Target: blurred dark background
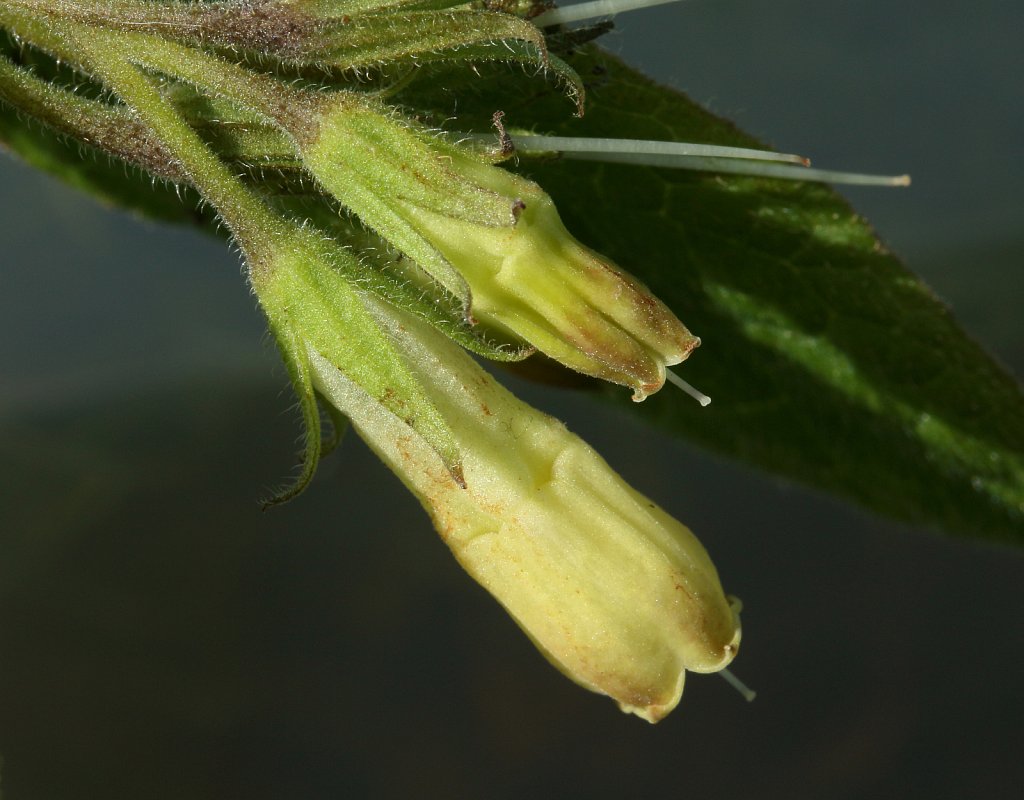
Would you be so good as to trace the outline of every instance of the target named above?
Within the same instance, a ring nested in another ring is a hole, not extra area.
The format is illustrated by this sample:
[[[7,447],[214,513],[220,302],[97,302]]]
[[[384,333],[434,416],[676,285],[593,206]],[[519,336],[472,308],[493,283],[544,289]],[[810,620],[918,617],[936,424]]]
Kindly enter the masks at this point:
[[[1024,564],[1018,554],[890,524],[842,503],[669,440],[583,396],[509,382],[593,443],[632,482],[692,527],[711,551],[728,590],[745,599],[744,649],[734,669],[760,692],[751,706],[715,677],[691,676],[680,708],[656,728],[619,713],[611,702],[580,690],[547,665],[503,612],[455,565],[416,504],[353,436],[325,463],[311,491],[285,508],[261,514],[256,502],[290,473],[300,431],[287,379],[233,258],[218,241],[111,212],[0,155],[0,231],[4,245],[0,321],[0,789],[6,800],[66,798],[612,797],[901,798],[1013,797],[1024,783],[1021,592]],[[1017,2],[854,2],[694,0],[622,17],[605,45],[781,149],[810,155],[820,167],[913,174],[912,189],[846,192],[884,238],[953,307],[965,326],[1019,375],[1024,374],[1022,183],[1024,5]]]

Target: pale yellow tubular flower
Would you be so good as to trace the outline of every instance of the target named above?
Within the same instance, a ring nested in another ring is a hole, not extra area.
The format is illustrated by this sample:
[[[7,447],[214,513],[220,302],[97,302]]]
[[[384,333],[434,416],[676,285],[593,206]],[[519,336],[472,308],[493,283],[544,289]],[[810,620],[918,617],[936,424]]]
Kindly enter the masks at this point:
[[[465,278],[473,295],[472,313],[479,321],[502,328],[526,340],[552,358],[579,372],[632,388],[637,402],[660,389],[666,380],[666,367],[681,363],[700,342],[646,286],[605,257],[582,245],[565,229],[552,199],[535,183],[501,168],[481,163],[452,149],[446,156],[451,170],[480,188],[506,199],[516,214],[515,225],[484,225],[405,202],[402,212]]]
[[[376,402],[317,353],[310,351],[314,381],[319,392],[349,417],[356,430],[423,503],[440,534],[464,568],[496,597],[553,664],[582,686],[614,698],[623,710],[656,723],[680,701],[686,670],[707,673],[723,669],[736,654],[740,640],[739,616],[724,594],[715,569],[702,545],[686,528],[624,482],[595,451],[556,420],[523,403],[498,384],[461,349],[417,319],[380,304],[377,313],[454,433],[462,456],[466,488],[459,487],[434,450],[405,423]]]
[[[494,156],[442,140],[415,126],[399,122],[388,108],[363,98],[337,94],[319,108],[318,124],[305,139],[299,137],[305,165],[318,182],[363,222],[464,303],[470,319],[526,342],[570,369],[631,388],[637,401],[662,388],[667,367],[684,361],[700,341],[642,283],[576,240],[566,229],[551,198],[536,183],[492,164]]]

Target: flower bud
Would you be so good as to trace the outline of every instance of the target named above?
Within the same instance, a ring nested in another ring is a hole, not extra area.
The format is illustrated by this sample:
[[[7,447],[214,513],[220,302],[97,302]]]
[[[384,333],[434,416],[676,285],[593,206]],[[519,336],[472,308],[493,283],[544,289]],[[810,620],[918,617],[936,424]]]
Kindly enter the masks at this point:
[[[663,386],[666,367],[683,361],[699,342],[657,298],[635,279],[575,240],[565,229],[550,197],[535,183],[485,162],[467,149],[444,142],[390,116],[367,100],[347,98],[332,101],[322,113],[313,139],[300,143],[305,165],[320,183],[365,223],[467,303],[475,320],[515,335],[571,369],[632,388],[637,401]]]
[[[552,663],[580,685],[616,699],[622,709],[655,723],[673,709],[681,697],[685,671],[714,672],[724,668],[737,653],[740,637],[738,615],[724,595],[716,571],[704,549],[690,531],[628,485],[591,448],[554,419],[526,405],[508,393],[459,348],[419,320],[379,304],[377,314],[454,433],[462,459],[465,488],[455,482],[436,453],[407,426],[326,361],[311,353],[312,378],[319,392],[351,419],[354,428],[417,496],[458,560],[506,609]]]

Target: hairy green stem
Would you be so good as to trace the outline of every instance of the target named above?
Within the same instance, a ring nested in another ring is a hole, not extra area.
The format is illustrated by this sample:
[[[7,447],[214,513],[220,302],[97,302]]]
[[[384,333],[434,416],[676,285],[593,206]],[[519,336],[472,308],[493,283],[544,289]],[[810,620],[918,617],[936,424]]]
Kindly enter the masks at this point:
[[[272,251],[270,240],[285,233],[285,224],[228,169],[142,72],[130,62],[118,44],[119,37],[112,39],[97,33],[93,28],[73,23],[61,23],[53,26],[71,49],[81,53],[89,70],[131,107],[138,118],[174,155],[189,180],[218,211],[244,253],[251,270],[261,268],[260,254]]]
[[[148,129],[122,107],[86,98],[45,81],[0,55],[0,99],[59,133],[71,136],[108,154],[137,165],[155,176],[177,182],[186,181],[186,176],[177,162],[160,141],[154,138]]]

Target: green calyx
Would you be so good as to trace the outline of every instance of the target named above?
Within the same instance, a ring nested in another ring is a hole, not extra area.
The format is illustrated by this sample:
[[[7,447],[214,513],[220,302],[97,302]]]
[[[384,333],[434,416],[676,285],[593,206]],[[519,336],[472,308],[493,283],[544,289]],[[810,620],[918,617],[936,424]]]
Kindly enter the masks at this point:
[[[308,361],[313,354],[325,360],[363,390],[374,402],[406,424],[413,433],[437,454],[456,482],[462,482],[461,459],[452,434],[389,337],[376,321],[382,307],[388,304],[355,284],[360,267],[356,260],[316,234],[312,229],[293,226],[282,236],[276,237],[272,253],[263,255],[259,269],[252,271],[252,283],[287,366],[308,429],[302,472],[293,487],[279,495],[274,501],[285,500],[301,491],[312,477],[321,448],[319,414]]]
[[[514,200],[483,189],[449,167],[450,155],[427,140],[427,135],[371,100],[349,95],[332,99],[319,116],[314,139],[300,144],[305,167],[325,190],[461,301],[468,316],[471,308],[471,292],[465,278],[412,223],[402,210],[407,203],[491,227],[511,226],[515,221]]]

